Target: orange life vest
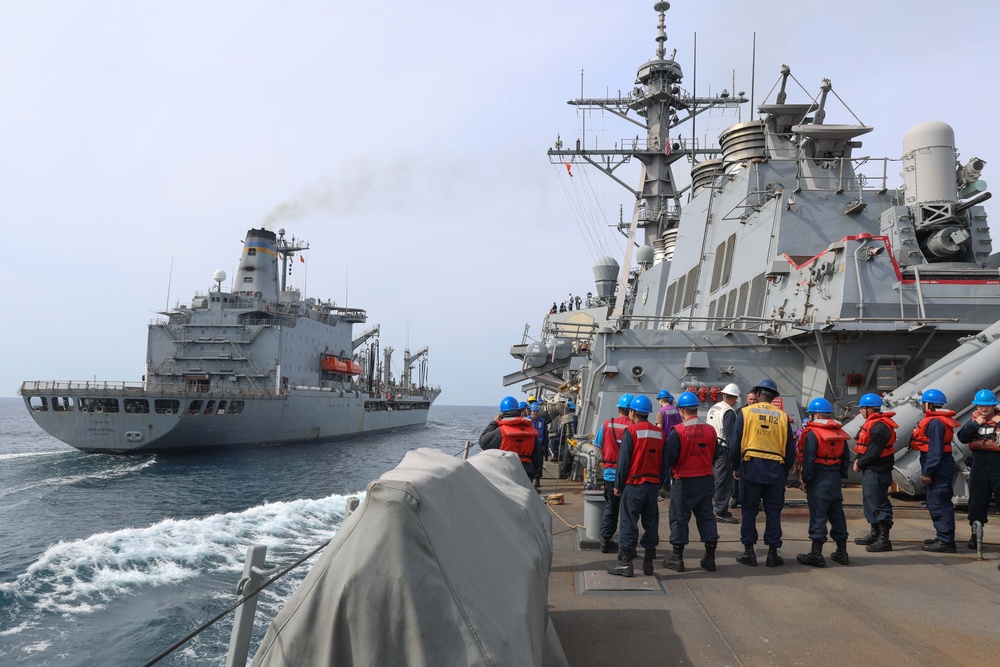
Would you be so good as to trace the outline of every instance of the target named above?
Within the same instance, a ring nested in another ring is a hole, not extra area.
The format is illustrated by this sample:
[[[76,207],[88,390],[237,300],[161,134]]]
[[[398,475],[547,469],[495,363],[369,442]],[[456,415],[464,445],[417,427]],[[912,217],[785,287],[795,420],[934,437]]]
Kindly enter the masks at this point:
[[[864,455],[871,440],[870,429],[880,422],[888,427],[890,434],[889,439],[882,451],[880,458],[890,457],[894,455],[894,443],[896,439],[896,429],[900,426],[890,418],[896,413],[894,412],[877,412],[869,415],[859,432],[856,439],[855,454],[858,456]]]
[[[625,431],[632,422],[627,416],[622,415],[616,418],[606,420],[603,426],[602,444],[603,450],[603,464],[606,469],[615,469],[616,467],[622,437]]]
[[[660,474],[663,457],[663,448],[664,442],[662,429],[647,421],[641,421],[629,425],[627,429],[630,434],[632,442],[632,454],[627,484],[636,485],[649,482],[660,483]]]
[[[524,417],[504,418],[497,423],[501,433],[501,440],[500,449],[504,451],[510,451],[518,454],[522,462],[531,462],[538,434],[530,420]]]
[[[926,411],[924,417],[912,431],[910,443],[910,448],[923,452],[927,452],[929,447],[929,437],[926,432],[927,427],[932,420],[936,419],[942,422],[945,428],[943,439],[943,452],[948,453],[952,451],[951,441],[954,435],[954,429],[961,425],[953,417],[957,412],[950,410]]]
[[[998,444],[998,435],[997,431],[1000,424],[1000,415],[996,415],[989,420],[985,424],[979,425],[977,432],[977,438],[971,441],[969,444],[970,449],[974,451],[991,451],[995,452],[1000,451],[1000,444]]]
[[[693,420],[688,420],[673,427],[680,439],[680,454],[677,462],[672,469],[674,479],[714,476],[713,463],[718,436],[714,428],[708,424]]]
[[[806,424],[797,444],[797,459],[800,465],[803,461],[805,440],[808,433],[813,433],[817,440],[817,449],[814,462],[821,465],[839,465],[849,436],[842,428],[840,423],[832,419],[813,419]]]

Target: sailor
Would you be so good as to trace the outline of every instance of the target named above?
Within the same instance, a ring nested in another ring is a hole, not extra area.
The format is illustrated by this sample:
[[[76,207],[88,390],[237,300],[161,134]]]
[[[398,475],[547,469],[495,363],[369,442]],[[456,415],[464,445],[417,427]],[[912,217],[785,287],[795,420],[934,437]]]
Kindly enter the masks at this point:
[[[518,408],[520,412],[520,416],[524,417],[528,417],[530,413],[529,412],[529,407],[527,401],[520,401],[518,404]]]
[[[666,390],[659,390],[657,398],[660,407],[655,415],[656,425],[660,426],[663,432],[664,440],[669,434],[675,425],[681,423],[681,418],[676,407],[674,405],[674,398],[670,392]],[[668,471],[666,479],[660,493],[661,498],[670,499],[672,477]]]
[[[634,397],[630,394],[624,394],[619,399],[617,406],[619,413],[617,417],[606,420],[594,441],[594,445],[602,451],[605,506],[600,531],[600,549],[602,553],[609,553],[617,549],[618,545],[612,539],[618,527],[620,504],[620,497],[615,495],[614,488],[616,477],[616,469],[621,440],[627,427],[632,423],[629,417],[629,405]]]
[[[530,418],[533,426],[538,434],[536,440],[536,448],[540,451],[541,455],[540,460],[548,458],[548,445],[547,438],[548,434],[547,425],[545,417],[541,415],[540,408],[537,402],[529,402]],[[535,488],[540,488],[540,482],[542,474],[543,466],[540,462],[534,477]]]
[[[558,419],[557,455],[556,460],[561,463],[559,477],[561,479],[567,478],[569,474],[571,459],[569,455],[569,440],[575,436],[577,423],[577,418],[574,412],[575,408],[575,404],[573,400],[566,401],[566,411]]]
[[[732,464],[729,455],[728,442],[725,437],[726,432],[731,432],[736,416],[735,406],[740,397],[740,391],[735,383],[730,383],[723,388],[720,396],[721,400],[710,408],[705,421],[714,428],[718,436],[721,455],[715,458],[714,465],[715,486],[714,499],[714,510],[717,521],[729,524],[735,524],[739,521],[732,515],[729,506],[733,493],[734,479],[732,473]]]
[[[843,565],[850,564],[846,547],[848,535],[846,517],[843,508],[842,480],[847,478],[849,466],[849,451],[845,444],[850,437],[842,428],[842,424],[832,418],[833,408],[827,399],[821,397],[811,400],[807,409],[810,418],[804,425],[798,448],[802,487],[806,493],[810,517],[809,531],[812,547],[810,553],[797,555],[797,561],[805,565],[824,567],[826,562],[822,552],[827,536],[827,521],[830,525],[829,533],[836,543],[836,550],[831,556],[832,560]]]
[[[662,431],[647,420],[654,406],[647,396],[639,395],[631,400],[629,415],[631,423],[623,434],[616,466],[615,493],[620,497],[619,548],[617,564],[607,567],[608,573],[628,577],[633,575],[632,561],[636,554],[637,542],[644,547],[643,574],[653,575],[653,565],[659,540],[658,531],[659,517],[657,503],[657,492],[667,472],[667,466]],[[638,523],[641,519],[643,530],[642,539],[638,540]]]
[[[740,483],[738,478],[734,474],[733,489],[733,494],[729,504],[730,509],[734,509],[740,507],[739,498],[739,491]],[[756,395],[752,390],[747,393],[745,406],[755,404],[756,402]],[[727,442],[733,442],[729,438],[729,431],[726,431],[724,435],[727,439]],[[737,445],[734,443],[733,447],[730,447],[729,455],[732,457],[732,449]]]
[[[998,444],[998,428],[1000,428],[1000,411],[996,397],[991,390],[983,389],[976,393],[972,404],[976,406],[972,419],[957,432],[957,437],[960,442],[968,444],[973,453],[969,481],[968,522],[974,527],[977,521],[984,525],[989,521],[987,516],[990,503],[995,497],[1000,503],[1000,444]],[[975,527],[967,544],[969,549],[975,549],[979,546]]]
[[[758,538],[756,519],[761,501],[765,515],[764,543],[769,547],[766,565],[774,568],[783,564],[783,559],[776,553],[783,543],[780,516],[784,502],[786,477],[794,462],[794,440],[787,414],[770,403],[779,394],[773,378],[764,378],[752,389],[756,402],[743,408],[737,413],[731,437],[726,439],[733,444],[731,455],[735,477],[739,480],[740,492],[739,502],[742,507],[741,541],[745,552],[736,558],[743,565],[756,566],[757,562],[754,546]]]
[[[935,539],[926,539],[922,547],[924,551],[956,553],[954,509],[952,502],[954,466],[951,444],[955,429],[961,426],[954,418],[955,411],[942,409],[947,402],[945,395],[939,390],[931,388],[923,392],[920,399],[925,415],[914,429],[911,436],[910,447],[920,452],[921,480],[926,489],[926,506],[930,514],[936,533]]]
[[[713,464],[723,452],[716,429],[698,419],[699,397],[693,393],[684,391],[676,400],[682,422],[674,427],[665,443],[667,460],[674,478],[669,512],[671,555],[664,560],[664,567],[679,572],[684,572],[683,551],[689,540],[689,523],[693,512],[701,541],[705,544],[705,554],[699,565],[709,571],[716,571],[715,553],[719,538],[713,504],[716,488]]]
[[[536,470],[542,465],[541,450],[536,447],[537,434],[530,420],[520,415],[518,400],[507,395],[500,403],[500,414],[486,426],[479,439],[480,448],[484,450],[495,449],[514,452],[518,455],[530,482],[535,479]]]
[[[556,303],[557,302],[553,302],[552,306],[549,312],[549,314],[555,314],[559,311],[558,310]]]
[[[891,419],[895,412],[882,412],[883,400],[878,394],[868,393],[859,400],[860,414],[865,420],[855,439],[855,452],[854,471],[862,473],[862,494],[864,514],[871,527],[870,533],[854,540],[856,544],[866,545],[866,552],[891,551],[890,530],[893,524],[893,512],[888,492],[892,479],[897,423]]]

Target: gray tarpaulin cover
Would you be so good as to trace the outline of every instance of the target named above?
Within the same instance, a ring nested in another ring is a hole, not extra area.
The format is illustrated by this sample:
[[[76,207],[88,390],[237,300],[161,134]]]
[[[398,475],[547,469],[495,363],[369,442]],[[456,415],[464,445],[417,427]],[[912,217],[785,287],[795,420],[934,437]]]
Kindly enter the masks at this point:
[[[346,521],[269,628],[252,664],[258,667],[344,665],[420,665],[430,667],[481,665],[566,665],[566,659],[548,615],[547,584],[552,554],[551,516],[528,480],[516,455],[498,450],[486,451],[464,461],[435,450],[421,449],[407,453],[400,465],[369,485],[364,503]]]

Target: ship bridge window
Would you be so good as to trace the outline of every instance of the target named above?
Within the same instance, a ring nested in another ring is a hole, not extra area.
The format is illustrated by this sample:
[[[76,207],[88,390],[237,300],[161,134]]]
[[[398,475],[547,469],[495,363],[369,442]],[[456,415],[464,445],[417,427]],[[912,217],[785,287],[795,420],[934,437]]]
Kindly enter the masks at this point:
[[[154,402],[154,409],[157,414],[175,414],[179,412],[180,404],[179,400],[165,399],[156,399]]]
[[[192,415],[197,414],[201,411],[201,407],[203,403],[201,399],[191,401],[188,408],[188,414]]]
[[[44,397],[33,396],[29,398],[29,403],[31,411],[48,411],[48,399]]]
[[[149,402],[145,399],[124,399],[124,410],[126,413],[139,414],[145,414],[149,412]]]
[[[52,410],[55,411],[67,412],[73,410],[73,399],[70,397],[52,397]]]

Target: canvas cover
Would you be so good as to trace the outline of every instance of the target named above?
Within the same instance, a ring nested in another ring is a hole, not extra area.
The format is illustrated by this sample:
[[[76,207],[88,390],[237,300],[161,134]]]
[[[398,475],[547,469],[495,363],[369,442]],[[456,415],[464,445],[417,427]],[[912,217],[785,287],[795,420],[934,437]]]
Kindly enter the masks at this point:
[[[548,615],[547,585],[552,553],[551,517],[527,478],[517,455],[497,450],[486,451],[464,461],[433,449],[409,451],[399,466],[369,485],[365,501],[346,521],[268,629],[251,665],[255,667],[346,665],[411,665],[431,667],[481,665],[567,665],[566,660]]]

